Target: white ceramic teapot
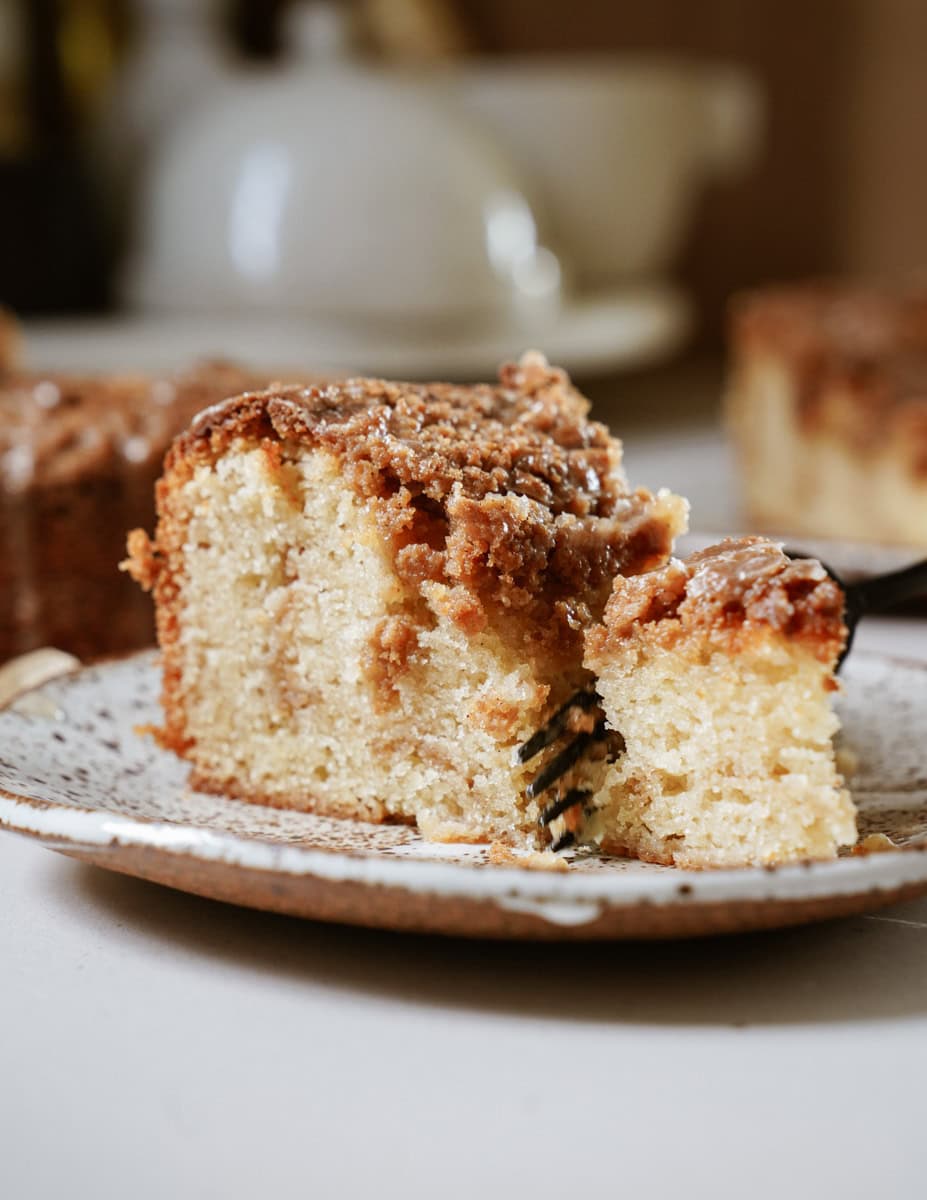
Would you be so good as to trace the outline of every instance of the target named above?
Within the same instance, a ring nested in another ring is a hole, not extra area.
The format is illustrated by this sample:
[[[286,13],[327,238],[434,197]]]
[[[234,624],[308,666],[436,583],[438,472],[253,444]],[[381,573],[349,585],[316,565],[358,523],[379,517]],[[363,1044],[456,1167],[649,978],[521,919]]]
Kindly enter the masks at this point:
[[[457,113],[426,78],[364,68],[346,54],[346,28],[339,11],[327,5],[296,4],[291,13],[292,66],[272,73],[240,73],[169,131],[152,160],[123,291],[132,307],[158,311],[288,313],[355,323],[413,322],[433,326],[526,318],[535,326],[539,312],[555,311],[561,286],[558,259],[539,245],[536,218],[519,174],[493,140],[473,119]]]

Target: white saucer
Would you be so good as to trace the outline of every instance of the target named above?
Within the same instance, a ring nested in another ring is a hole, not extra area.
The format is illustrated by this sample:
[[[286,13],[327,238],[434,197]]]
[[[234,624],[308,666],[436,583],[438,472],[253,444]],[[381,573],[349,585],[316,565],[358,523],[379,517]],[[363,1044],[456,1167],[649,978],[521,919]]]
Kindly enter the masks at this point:
[[[228,317],[128,317],[28,324],[26,328],[26,366],[38,370],[110,371],[155,371],[187,366],[196,359],[226,357],[272,372],[296,371],[365,373],[409,379],[494,379],[499,363],[513,359],[529,346],[542,349],[550,360],[578,376],[645,366],[665,358],[682,346],[691,326],[691,305],[679,290],[665,283],[624,288],[572,300],[550,324],[475,332],[456,336],[424,332],[415,337],[411,330],[373,331],[363,335],[343,327],[328,328],[306,320]]]

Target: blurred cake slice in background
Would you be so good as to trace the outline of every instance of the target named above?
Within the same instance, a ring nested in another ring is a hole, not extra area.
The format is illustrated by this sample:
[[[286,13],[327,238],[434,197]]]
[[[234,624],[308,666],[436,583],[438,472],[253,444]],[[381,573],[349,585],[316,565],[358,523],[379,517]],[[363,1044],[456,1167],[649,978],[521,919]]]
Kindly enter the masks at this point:
[[[9,371],[0,375],[0,661],[41,646],[54,646],[83,658],[115,653],[151,644],[155,638],[152,606],[118,570],[128,529],[140,524],[152,528],[154,517],[154,486],[169,442],[200,409],[257,383],[255,375],[228,365],[210,364],[173,376],[70,376]]]
[[[733,867],[829,858],[856,841],[855,809],[837,769],[832,741],[839,724],[830,702],[837,685],[833,672],[846,638],[843,591],[815,560],[790,560],[776,544],[760,537],[726,541],[636,578],[617,578],[602,622],[587,634],[586,666],[595,671],[608,725],[623,737],[624,750],[609,767],[584,837],[599,841],[607,851],[685,867]]]
[[[734,299],[730,325],[730,366],[726,402],[728,425],[739,455],[747,519],[756,528],[770,532],[927,546],[927,290],[892,293],[833,285],[813,284],[756,291]]]

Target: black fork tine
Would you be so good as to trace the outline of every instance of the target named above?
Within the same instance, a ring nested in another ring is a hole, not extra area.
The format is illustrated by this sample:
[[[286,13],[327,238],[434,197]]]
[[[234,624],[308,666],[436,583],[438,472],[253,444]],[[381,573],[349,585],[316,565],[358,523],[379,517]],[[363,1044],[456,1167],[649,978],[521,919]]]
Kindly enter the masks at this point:
[[[565,748],[552,758],[527,787],[526,792],[528,798],[535,798],[551,786],[575,764],[591,744],[603,740],[607,735],[605,720],[601,718],[592,731],[579,733]]]
[[[565,729],[571,709],[578,708],[585,710],[593,707],[601,701],[594,689],[581,689],[566,701],[553,715],[548,722],[519,747],[517,754],[518,761],[523,764],[529,761],[559,737]]]
[[[576,837],[575,832],[567,830],[555,841],[551,845],[550,850],[555,853],[561,850],[566,849],[572,846],[576,843]]]
[[[585,803],[593,794],[590,789],[572,788],[561,797],[544,808],[539,817],[540,826],[546,826],[569,809],[577,805]]]

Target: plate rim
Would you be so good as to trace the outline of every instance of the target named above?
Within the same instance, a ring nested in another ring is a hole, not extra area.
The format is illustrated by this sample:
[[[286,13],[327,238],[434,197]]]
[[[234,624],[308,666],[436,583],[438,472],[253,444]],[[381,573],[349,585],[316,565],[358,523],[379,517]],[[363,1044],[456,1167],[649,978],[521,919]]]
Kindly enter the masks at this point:
[[[243,870],[311,878],[332,884],[349,883],[403,890],[419,896],[434,896],[536,907],[547,919],[567,923],[589,920],[604,909],[614,911],[648,903],[657,906],[814,900],[889,891],[927,882],[927,839],[875,853],[848,855],[832,860],[759,867],[689,870],[677,867],[617,872],[541,871],[519,866],[464,861],[297,844],[250,836],[204,825],[137,816],[29,796],[0,786],[0,830],[32,837],[48,847],[67,853],[120,847],[140,849]],[[89,664],[21,693],[18,698],[54,684],[69,686],[88,672],[135,664],[155,670],[150,648]],[[920,660],[862,649],[854,656],[927,674],[927,663]]]
[[[62,851],[119,847],[145,849],[250,871],[269,871],[295,877],[310,877],[332,883],[348,883],[404,889],[418,894],[490,900],[522,898],[526,901],[621,907],[645,903],[657,904],[810,899],[893,889],[911,883],[927,882],[927,864],[919,861],[927,850],[927,840],[874,853],[767,867],[721,868],[700,871],[669,867],[663,872],[592,873],[531,870],[525,867],[396,856],[280,843],[183,823],[107,814],[103,810],[61,804],[18,795],[0,787],[0,830],[34,838],[49,848]],[[741,885],[764,880],[785,885],[770,892],[746,890]],[[247,861],[233,853],[244,846],[249,854],[260,846],[259,861]],[[74,818],[78,834],[54,822],[54,817]],[[911,861],[912,871],[888,872],[902,860]],[[47,823],[34,814],[54,814]],[[484,888],[474,882],[479,879],[491,885]]]

